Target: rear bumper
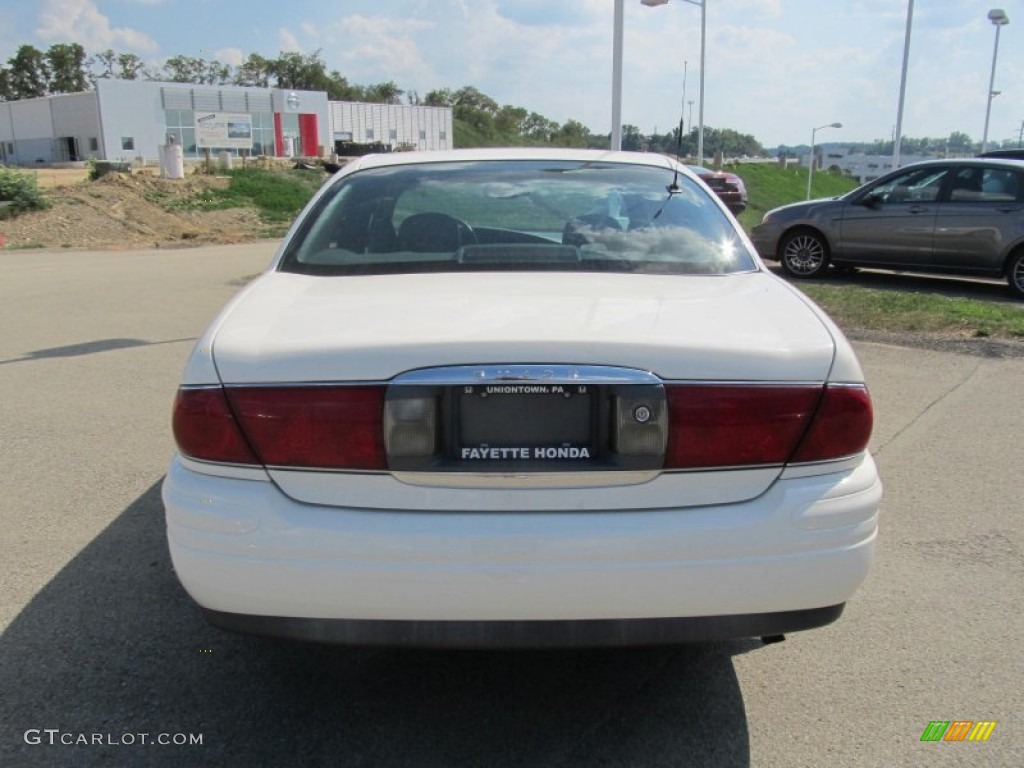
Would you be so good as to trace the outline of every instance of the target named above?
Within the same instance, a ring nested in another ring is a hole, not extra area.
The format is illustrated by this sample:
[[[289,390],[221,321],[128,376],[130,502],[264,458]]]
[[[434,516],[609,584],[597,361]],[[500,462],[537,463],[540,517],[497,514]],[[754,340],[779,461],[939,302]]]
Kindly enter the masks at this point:
[[[615,512],[412,512],[319,506],[294,502],[269,481],[215,477],[191,471],[175,459],[163,486],[171,556],[180,581],[214,624],[236,631],[339,642],[427,645],[518,645],[639,644],[778,634],[822,625],[834,620],[865,577],[873,557],[881,486],[870,455],[854,468],[828,475],[782,478],[758,498],[739,504]]]
[[[425,621],[320,619],[242,615],[203,609],[209,623],[228,631],[286,639],[349,645],[450,648],[560,648],[637,646],[695,642],[713,642],[742,637],[765,637],[823,626],[838,619],[844,608],[843,604],[818,609],[747,615],[649,619],[550,621]]]

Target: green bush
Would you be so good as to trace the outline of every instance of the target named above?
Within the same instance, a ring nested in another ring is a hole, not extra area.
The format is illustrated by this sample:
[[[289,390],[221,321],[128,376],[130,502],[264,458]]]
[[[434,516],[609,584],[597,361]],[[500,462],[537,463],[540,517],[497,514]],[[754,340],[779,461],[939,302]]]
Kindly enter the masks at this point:
[[[20,172],[0,165],[0,203],[8,202],[12,205],[0,205],[0,216],[4,210],[9,215],[32,210],[41,210],[47,208],[48,204],[37,186],[33,173]]]

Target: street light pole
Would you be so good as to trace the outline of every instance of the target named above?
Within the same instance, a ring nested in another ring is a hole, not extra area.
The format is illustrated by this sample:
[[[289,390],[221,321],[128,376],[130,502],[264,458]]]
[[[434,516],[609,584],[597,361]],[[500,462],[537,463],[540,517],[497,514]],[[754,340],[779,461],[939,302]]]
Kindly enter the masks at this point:
[[[901,146],[903,114],[911,34],[914,0],[908,0],[908,5],[905,38],[899,94],[899,99],[893,151],[893,168],[899,168]]]
[[[704,154],[704,120],[705,86],[706,34],[706,0],[684,0],[682,1],[701,7],[701,34],[700,57],[699,106],[698,122],[699,120],[698,135],[697,163],[703,166]],[[652,7],[666,5],[669,0],[641,0],[642,5]]]
[[[621,112],[622,87],[624,0],[615,0],[614,7],[612,96],[611,136],[610,148],[613,152],[621,150],[622,129]]]
[[[703,167],[704,161],[704,116],[705,94],[705,63],[706,41],[706,0],[684,0],[689,3],[699,5],[701,9],[701,43],[700,52],[701,58],[699,92],[699,106],[698,153],[697,164]]]
[[[989,128],[990,116],[992,101],[997,92],[993,91],[994,85],[994,80],[1001,27],[1009,23],[1009,18],[1003,9],[991,9],[988,13],[988,18],[996,28],[995,39],[990,77],[987,100],[987,104],[984,128],[981,149],[982,153],[986,152]]]
[[[832,123],[817,127],[812,129],[812,138],[810,152],[807,191],[807,200],[811,200],[812,182],[815,161],[815,156],[814,154],[816,131],[826,128],[841,128],[842,124],[838,122]]]

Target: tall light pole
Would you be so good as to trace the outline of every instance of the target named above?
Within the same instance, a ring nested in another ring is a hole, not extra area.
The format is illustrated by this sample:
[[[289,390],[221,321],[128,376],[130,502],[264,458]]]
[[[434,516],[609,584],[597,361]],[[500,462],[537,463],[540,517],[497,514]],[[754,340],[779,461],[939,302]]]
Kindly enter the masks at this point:
[[[815,162],[815,157],[814,153],[815,145],[815,138],[817,130],[828,128],[842,128],[841,122],[835,122],[812,129],[812,138],[810,152],[810,157],[808,175],[807,196],[807,200],[811,200],[812,181]]]
[[[893,151],[893,161],[892,165],[894,169],[899,167],[902,132],[902,124],[910,44],[914,0],[908,0],[908,4],[904,48],[900,83],[898,109]]]
[[[703,165],[704,155],[704,120],[705,86],[706,20],[706,0],[682,0],[693,5],[698,5],[701,9],[700,82],[699,81],[698,140],[697,161],[698,165]],[[649,7],[654,7],[667,4],[669,0],[641,0],[642,4]]]
[[[987,99],[987,104],[981,151],[986,152],[992,101],[997,92],[993,91],[1000,32],[1001,27],[1009,23],[1009,18],[1003,9],[991,9],[988,13],[988,18],[996,28],[994,47],[990,78]]]
[[[612,98],[611,136],[610,147],[612,151],[621,151],[622,124],[621,117],[622,85],[623,33],[624,5],[624,0],[615,0],[614,5]]]
[[[621,119],[622,73],[623,0],[615,0],[614,9],[613,53],[612,115],[611,149],[616,150],[621,149]],[[706,0],[682,0],[691,4],[701,6],[701,52],[699,100],[698,163],[703,165],[705,81],[706,17]],[[640,0],[643,5],[653,7],[667,4],[670,0]]]

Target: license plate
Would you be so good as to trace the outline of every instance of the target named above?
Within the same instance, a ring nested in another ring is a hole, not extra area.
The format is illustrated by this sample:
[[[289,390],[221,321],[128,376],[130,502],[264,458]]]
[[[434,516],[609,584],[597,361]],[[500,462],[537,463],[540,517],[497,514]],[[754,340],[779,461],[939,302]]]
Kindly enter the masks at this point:
[[[462,386],[457,389],[457,427],[456,458],[463,461],[495,461],[512,463],[530,461],[580,462],[593,458],[593,412],[595,387],[586,385],[571,385],[498,383],[485,385]]]

